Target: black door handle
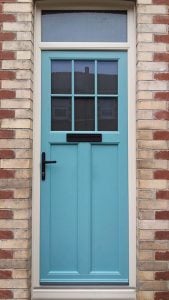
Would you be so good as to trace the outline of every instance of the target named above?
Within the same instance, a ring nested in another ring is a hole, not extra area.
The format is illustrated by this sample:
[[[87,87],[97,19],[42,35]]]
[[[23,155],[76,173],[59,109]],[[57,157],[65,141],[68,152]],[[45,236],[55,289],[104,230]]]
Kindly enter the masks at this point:
[[[41,174],[42,179],[44,182],[46,175],[46,164],[58,163],[56,162],[58,161],[48,161],[46,160],[46,156],[45,152],[42,152],[42,155],[41,168],[42,173]]]

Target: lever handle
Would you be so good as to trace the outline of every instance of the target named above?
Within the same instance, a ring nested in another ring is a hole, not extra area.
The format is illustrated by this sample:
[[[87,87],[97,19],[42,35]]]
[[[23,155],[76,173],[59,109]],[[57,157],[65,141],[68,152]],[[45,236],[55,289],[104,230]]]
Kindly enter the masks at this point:
[[[41,174],[42,179],[44,182],[46,175],[46,164],[58,163],[56,162],[58,161],[48,161],[46,160],[46,156],[45,152],[42,152],[42,160],[41,164],[42,162],[41,169],[42,173]]]

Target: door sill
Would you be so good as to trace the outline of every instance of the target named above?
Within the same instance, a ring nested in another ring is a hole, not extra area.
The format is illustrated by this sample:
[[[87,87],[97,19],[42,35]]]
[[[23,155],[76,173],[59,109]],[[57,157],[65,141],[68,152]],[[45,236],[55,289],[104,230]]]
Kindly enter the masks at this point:
[[[32,300],[51,300],[55,299],[64,300],[90,300],[94,299],[101,300],[108,300],[112,299],[119,300],[136,300],[136,293],[135,289],[110,289],[102,288],[98,289],[94,288],[92,289],[85,288],[87,289],[79,289],[71,288],[73,289],[67,288],[63,289],[54,289],[40,288],[36,288],[32,290]]]

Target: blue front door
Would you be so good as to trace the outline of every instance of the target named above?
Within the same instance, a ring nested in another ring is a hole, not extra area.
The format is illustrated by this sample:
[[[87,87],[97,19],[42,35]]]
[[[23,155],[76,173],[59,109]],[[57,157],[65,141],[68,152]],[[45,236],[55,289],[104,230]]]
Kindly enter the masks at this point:
[[[128,138],[127,131],[128,127],[127,116],[127,53],[123,51],[119,52],[93,51],[42,51],[42,104],[41,115],[42,119],[41,134],[41,149],[42,153],[41,174],[41,213],[40,236],[40,283],[45,285],[52,284],[128,284],[128,163]]]

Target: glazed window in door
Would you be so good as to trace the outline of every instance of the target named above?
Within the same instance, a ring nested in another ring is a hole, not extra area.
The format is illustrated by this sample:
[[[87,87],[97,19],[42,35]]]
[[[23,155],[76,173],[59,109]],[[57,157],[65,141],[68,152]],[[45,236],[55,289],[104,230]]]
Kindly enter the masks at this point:
[[[40,263],[40,284],[128,284],[128,177],[127,162],[128,158],[127,125],[127,53],[123,51],[119,52],[93,51],[66,51],[43,51],[42,56],[42,152],[46,153],[46,160],[58,161],[56,164],[46,165],[46,178],[41,183],[41,202]],[[88,140],[82,142],[77,140],[73,142],[68,141],[67,134],[81,134],[100,134],[102,140],[98,142]]]
[[[117,130],[117,101],[117,91],[118,87],[117,76],[117,70],[118,62],[111,60],[107,61],[99,60],[54,60],[51,62],[52,74],[52,78],[51,91],[52,95],[51,106],[52,113],[51,120],[51,130],[56,131],[71,131],[69,130],[82,131],[109,130]]]

